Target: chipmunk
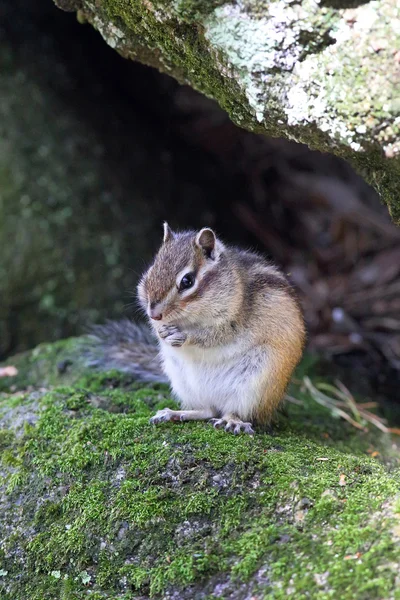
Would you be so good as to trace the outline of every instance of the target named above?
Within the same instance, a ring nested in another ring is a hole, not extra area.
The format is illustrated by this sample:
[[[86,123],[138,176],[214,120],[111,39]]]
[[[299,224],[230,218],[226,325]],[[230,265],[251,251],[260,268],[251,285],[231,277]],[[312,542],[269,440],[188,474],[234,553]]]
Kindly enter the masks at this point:
[[[301,309],[293,289],[283,274],[258,254],[224,244],[209,227],[194,231],[174,232],[165,222],[163,242],[152,264],[142,277],[138,286],[139,302],[148,319],[158,344],[158,348],[149,330],[127,321],[97,327],[94,332],[95,339],[100,342],[101,352],[91,354],[91,365],[106,361],[107,366],[130,372],[143,381],[168,381],[181,406],[181,410],[161,409],[149,421],[154,424],[170,421],[210,420],[216,428],[223,427],[229,432],[254,434],[253,423],[268,424],[282,400],[293,371],[301,358],[305,341],[305,327]]]

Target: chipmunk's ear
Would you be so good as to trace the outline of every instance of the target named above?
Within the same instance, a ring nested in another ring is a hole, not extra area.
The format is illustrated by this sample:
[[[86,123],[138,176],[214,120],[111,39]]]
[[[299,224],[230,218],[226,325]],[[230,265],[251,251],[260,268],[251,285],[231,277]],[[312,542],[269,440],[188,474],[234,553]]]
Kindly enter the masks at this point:
[[[163,243],[165,243],[172,240],[175,236],[173,232],[166,221],[163,224],[164,232]]]
[[[216,236],[213,230],[209,228],[202,228],[196,236],[195,242],[198,247],[201,248],[204,253],[208,258],[215,259],[216,241]]]

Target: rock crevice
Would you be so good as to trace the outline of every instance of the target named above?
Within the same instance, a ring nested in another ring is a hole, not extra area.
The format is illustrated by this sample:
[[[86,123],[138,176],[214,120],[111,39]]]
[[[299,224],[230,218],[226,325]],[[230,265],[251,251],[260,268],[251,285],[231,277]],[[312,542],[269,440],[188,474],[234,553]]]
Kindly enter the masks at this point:
[[[124,56],[158,68],[217,100],[236,124],[251,130],[308,144],[311,148],[334,153],[348,160],[376,188],[387,205],[394,221],[400,223],[400,204],[397,191],[400,169],[400,8],[396,0],[372,0],[368,2],[340,2],[243,0],[233,3],[211,0],[139,0],[133,3],[122,0],[57,0],[57,4],[64,9],[79,11],[80,20],[91,22],[109,44]]]

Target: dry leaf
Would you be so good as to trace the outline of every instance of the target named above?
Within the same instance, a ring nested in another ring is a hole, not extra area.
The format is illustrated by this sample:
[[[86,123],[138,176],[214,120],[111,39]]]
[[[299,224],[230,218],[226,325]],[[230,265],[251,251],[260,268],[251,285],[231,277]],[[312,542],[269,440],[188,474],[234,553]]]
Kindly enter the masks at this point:
[[[340,474],[339,483],[340,486],[345,486],[347,485],[346,481],[346,477],[345,474]]]

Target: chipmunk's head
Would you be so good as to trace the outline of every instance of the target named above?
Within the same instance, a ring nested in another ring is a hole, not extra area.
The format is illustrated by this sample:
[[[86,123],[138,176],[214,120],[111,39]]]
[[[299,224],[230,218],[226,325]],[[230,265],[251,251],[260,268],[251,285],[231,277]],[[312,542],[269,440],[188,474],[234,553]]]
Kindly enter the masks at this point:
[[[173,232],[165,222],[163,242],[156,256],[153,264],[143,276],[138,286],[138,294],[140,303],[149,318],[162,324],[176,322],[195,323],[199,318],[206,319],[211,317],[211,304],[215,299],[216,282],[220,277],[220,271],[217,267],[224,259],[224,247],[211,228],[204,228],[197,232],[192,231],[184,232]]]

